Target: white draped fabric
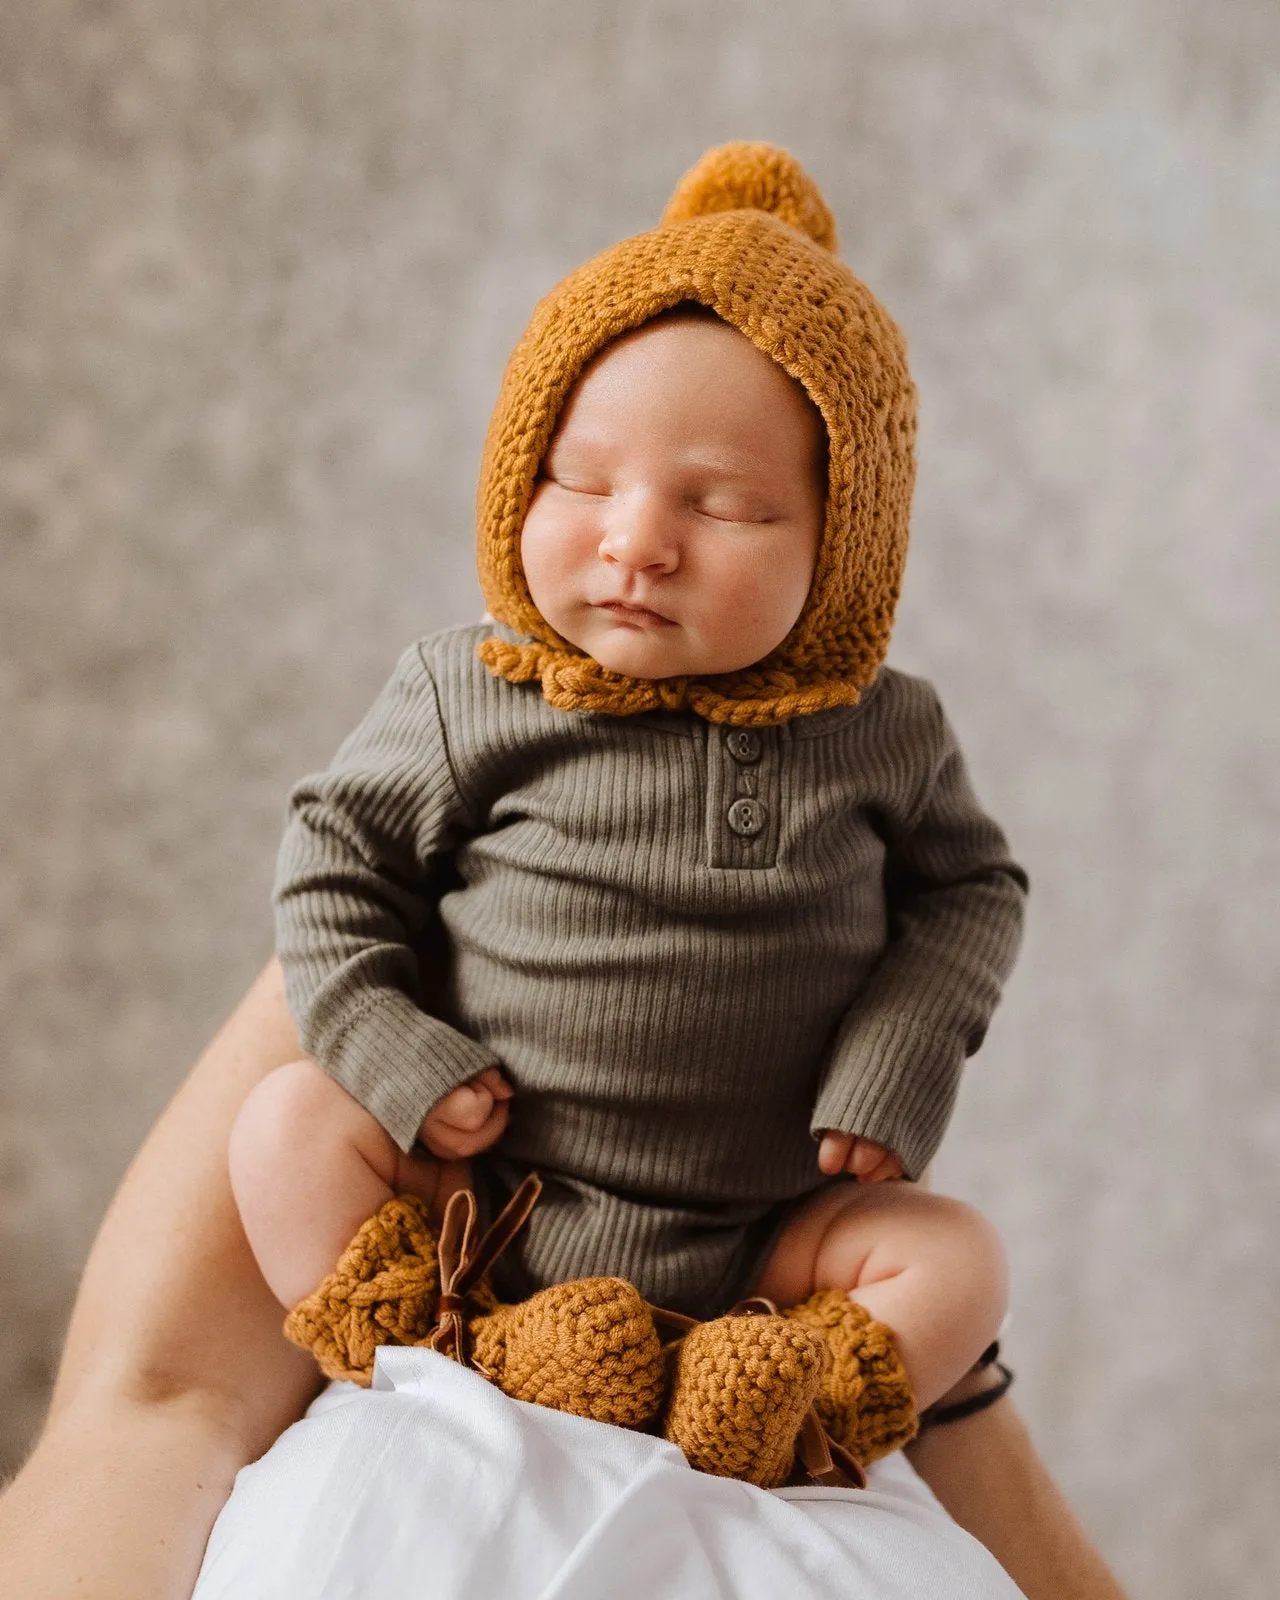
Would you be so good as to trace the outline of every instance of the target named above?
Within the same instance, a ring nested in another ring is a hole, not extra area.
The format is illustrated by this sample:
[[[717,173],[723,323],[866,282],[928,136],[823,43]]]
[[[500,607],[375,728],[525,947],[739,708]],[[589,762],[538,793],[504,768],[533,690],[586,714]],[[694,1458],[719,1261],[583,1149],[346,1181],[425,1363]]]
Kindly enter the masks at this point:
[[[675,1447],[661,1440],[510,1400],[479,1376],[428,1350],[381,1350],[371,1391],[333,1384],[261,1460],[243,1470],[211,1536],[194,1600],[552,1600],[833,1600],[1018,1600],[1019,1592],[993,1559],[949,1519],[901,1455],[878,1464],[864,1492],[801,1487],[770,1492],[693,1472]]]

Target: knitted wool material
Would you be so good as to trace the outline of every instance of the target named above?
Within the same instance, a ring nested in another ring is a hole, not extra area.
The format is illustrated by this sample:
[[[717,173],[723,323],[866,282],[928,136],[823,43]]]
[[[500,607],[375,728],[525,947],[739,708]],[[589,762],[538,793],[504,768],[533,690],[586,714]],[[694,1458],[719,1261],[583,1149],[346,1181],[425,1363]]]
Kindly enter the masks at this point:
[[[624,1427],[642,1427],[658,1416],[666,1385],[666,1358],[650,1312],[633,1286],[623,1280],[602,1278],[551,1286],[518,1305],[497,1304],[489,1286],[482,1282],[471,1292],[467,1328],[474,1360],[500,1389],[513,1398]],[[388,1200],[361,1227],[321,1286],[291,1310],[284,1323],[285,1336],[313,1355],[325,1376],[369,1387],[378,1346],[424,1346],[435,1324],[440,1295],[440,1276],[436,1237],[425,1204],[415,1196],[401,1195]]]
[[[424,1341],[434,1324],[440,1286],[436,1238],[422,1201],[404,1194],[384,1203],[361,1227],[319,1288],[293,1308],[284,1322],[285,1336],[314,1355],[325,1377],[369,1386],[376,1350],[381,1345],[415,1345]]]
[[[747,1481],[765,1489],[785,1484],[792,1471],[796,1439],[805,1416],[814,1403],[831,1356],[820,1334],[785,1316],[727,1315],[693,1328],[680,1343],[674,1384],[663,1436],[677,1444],[696,1471]]]
[[[473,1360],[507,1396],[614,1425],[645,1428],[661,1417],[664,1436],[678,1445],[695,1469],[772,1488],[785,1482],[792,1471],[796,1439],[805,1415],[814,1405],[826,1429],[864,1466],[908,1442],[918,1429],[914,1397],[891,1332],[840,1291],[825,1290],[780,1316],[729,1315],[693,1327],[677,1345],[668,1386],[667,1356],[648,1307],[630,1283],[606,1278],[556,1284],[515,1305],[497,1304],[483,1281],[472,1292],[468,1330]],[[441,1288],[436,1237],[421,1199],[403,1194],[385,1202],[358,1232],[320,1288],[288,1313],[283,1330],[291,1341],[312,1353],[326,1376],[369,1386],[379,1345],[425,1346],[435,1322]]]
[[[657,1417],[665,1395],[666,1365],[661,1342],[648,1308],[632,1285],[618,1278],[599,1278],[554,1285],[515,1305],[499,1305],[469,1322],[473,1358],[509,1397],[619,1426],[641,1428]]]
[[[918,1415],[912,1386],[889,1329],[838,1289],[821,1290],[785,1315],[823,1338],[834,1357],[817,1391],[816,1406],[819,1417],[833,1438],[865,1466],[907,1444],[918,1432]]]
[[[486,440],[477,500],[478,566],[490,614],[523,636],[520,643],[491,636],[478,651],[489,670],[514,682],[539,681],[548,703],[560,709],[601,711],[621,716],[657,709],[691,709],[712,722],[765,725],[858,700],[885,658],[905,559],[914,471],[915,401],[903,336],[868,288],[837,258],[835,224],[817,187],[788,153],[767,144],[735,143],[710,150],[680,182],[658,228],[617,244],[572,273],[540,302],[507,367]],[[532,602],[521,564],[519,540],[541,462],[571,388],[592,359],[614,339],[684,301],[708,306],[801,384],[823,417],[830,443],[825,523],[809,597],[788,637],[763,660],[738,672],[640,681],[606,669],[551,629]]]

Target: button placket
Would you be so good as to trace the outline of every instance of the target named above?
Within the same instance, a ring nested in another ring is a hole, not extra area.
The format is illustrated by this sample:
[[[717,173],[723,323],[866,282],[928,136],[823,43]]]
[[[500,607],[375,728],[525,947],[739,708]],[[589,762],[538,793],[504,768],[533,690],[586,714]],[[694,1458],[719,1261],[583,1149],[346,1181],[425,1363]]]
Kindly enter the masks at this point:
[[[773,866],[776,861],[778,829],[778,754],[777,729],[709,729],[707,818],[709,862],[713,866],[748,869]]]

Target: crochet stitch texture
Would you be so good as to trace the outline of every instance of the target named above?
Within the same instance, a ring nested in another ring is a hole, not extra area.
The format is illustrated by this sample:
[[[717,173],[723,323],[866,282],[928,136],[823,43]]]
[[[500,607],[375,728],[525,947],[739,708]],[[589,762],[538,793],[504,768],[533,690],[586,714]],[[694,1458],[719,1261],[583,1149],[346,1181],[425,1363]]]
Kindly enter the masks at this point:
[[[911,1384],[888,1329],[840,1291],[824,1290],[780,1315],[728,1315],[692,1327],[668,1357],[648,1306],[631,1284],[619,1278],[591,1278],[553,1285],[516,1304],[498,1303],[483,1279],[469,1292],[466,1316],[472,1363],[510,1397],[618,1426],[642,1428],[658,1423],[697,1470],[772,1487],[788,1481],[800,1427],[811,1404],[830,1433],[863,1466],[909,1441],[918,1427]],[[379,1345],[427,1346],[442,1295],[438,1242],[422,1200],[402,1194],[384,1203],[360,1228],[328,1278],[288,1314],[283,1330],[291,1341],[312,1353],[326,1376],[369,1386]]]
[[[915,466],[916,402],[903,335],[868,288],[836,257],[836,227],[819,189],[790,154],[769,144],[740,142],[713,148],[680,180],[658,228],[618,243],[570,274],[540,302],[506,369],[484,449],[477,500],[478,567],[489,612],[528,641],[484,640],[478,654],[490,672],[514,682],[540,681],[545,699],[559,709],[623,714],[688,708],[712,722],[767,725],[858,700],[886,656],[905,558]],[[541,463],[570,390],[591,360],[616,338],[685,301],[708,306],[803,386],[825,421],[830,446],[825,523],[810,594],[788,637],[763,660],[739,671],[700,678],[635,679],[606,669],[552,630],[533,604],[520,561],[520,536]]]

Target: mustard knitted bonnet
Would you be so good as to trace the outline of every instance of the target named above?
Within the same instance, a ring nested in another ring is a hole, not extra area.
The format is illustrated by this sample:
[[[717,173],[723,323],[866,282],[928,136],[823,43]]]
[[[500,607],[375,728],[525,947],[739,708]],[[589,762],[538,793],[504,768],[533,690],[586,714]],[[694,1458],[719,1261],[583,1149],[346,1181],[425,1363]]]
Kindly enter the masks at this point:
[[[506,369],[484,449],[477,501],[478,567],[489,612],[526,642],[487,638],[478,651],[490,672],[516,683],[539,680],[546,700],[556,708],[621,714],[689,708],[712,722],[763,725],[857,701],[885,658],[905,559],[914,474],[915,400],[902,333],[872,294],[837,257],[835,222],[815,184],[787,152],[767,144],[738,142],[710,149],[679,183],[657,228],[618,243],[570,274],[540,302]],[[685,301],[708,306],[801,384],[825,421],[829,445],[825,523],[810,591],[793,629],[776,649],[751,667],[701,678],[635,679],[606,669],[551,629],[532,601],[520,562],[520,536],[542,459],[570,390],[591,360],[612,340]]]

